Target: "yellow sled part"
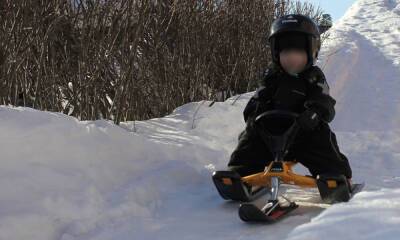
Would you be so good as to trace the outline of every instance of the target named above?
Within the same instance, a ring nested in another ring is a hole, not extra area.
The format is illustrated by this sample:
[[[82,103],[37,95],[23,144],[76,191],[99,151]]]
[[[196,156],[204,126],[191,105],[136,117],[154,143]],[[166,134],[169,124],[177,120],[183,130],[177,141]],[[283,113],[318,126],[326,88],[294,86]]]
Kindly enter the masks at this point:
[[[312,188],[317,187],[316,181],[313,177],[305,176],[297,174],[292,171],[292,167],[297,163],[293,161],[286,161],[282,163],[283,168],[282,171],[276,171],[273,169],[274,162],[271,162],[266,171],[246,176],[241,178],[243,182],[247,183],[253,186],[265,186],[270,187],[271,177],[279,177],[283,184],[296,185],[301,187]]]

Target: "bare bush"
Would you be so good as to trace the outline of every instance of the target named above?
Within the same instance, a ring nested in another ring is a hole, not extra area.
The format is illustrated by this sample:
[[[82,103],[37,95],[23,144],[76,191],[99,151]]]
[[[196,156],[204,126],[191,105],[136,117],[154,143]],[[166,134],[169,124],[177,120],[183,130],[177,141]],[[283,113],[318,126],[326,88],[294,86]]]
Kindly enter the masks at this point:
[[[196,1],[178,0],[50,0],[2,0],[0,4],[0,85],[0,103],[60,112],[75,116],[83,120],[110,119],[117,123],[121,121],[146,119],[165,115],[178,106],[191,101],[208,100],[224,100],[233,95],[253,90],[263,70],[267,67],[270,57],[267,40],[270,25],[275,17],[293,10],[310,15],[316,19],[321,16],[322,11],[314,11],[311,5],[293,4],[289,1],[255,0],[200,0]]]

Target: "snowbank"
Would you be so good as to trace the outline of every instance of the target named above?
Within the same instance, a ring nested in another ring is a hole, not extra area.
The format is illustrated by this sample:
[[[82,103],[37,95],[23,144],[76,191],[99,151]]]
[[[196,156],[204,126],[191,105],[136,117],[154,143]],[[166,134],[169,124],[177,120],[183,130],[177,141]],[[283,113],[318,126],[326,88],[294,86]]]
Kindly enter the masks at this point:
[[[342,204],[338,204],[329,208],[313,219],[310,223],[298,226],[289,235],[288,240],[299,240],[307,239],[311,240],[324,239],[355,239],[359,240],[370,239],[382,239],[393,240],[398,239],[400,231],[398,227],[400,223],[400,189],[380,189],[382,190],[371,192],[363,192],[358,194],[348,203]]]
[[[325,43],[320,55],[321,59],[318,64],[323,68],[331,88],[331,93],[338,101],[335,109],[339,112],[333,125],[337,129],[343,131],[373,130],[382,131],[389,131],[400,128],[400,86],[399,82],[400,76],[400,0],[358,0],[337,23],[328,32],[329,38]]]

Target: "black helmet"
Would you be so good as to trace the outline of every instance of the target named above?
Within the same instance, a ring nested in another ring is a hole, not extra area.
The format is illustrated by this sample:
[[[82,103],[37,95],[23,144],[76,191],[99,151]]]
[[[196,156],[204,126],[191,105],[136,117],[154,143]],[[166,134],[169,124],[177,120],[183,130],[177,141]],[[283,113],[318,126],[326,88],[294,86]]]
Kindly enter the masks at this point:
[[[279,65],[279,53],[276,42],[277,37],[283,33],[298,33],[305,34],[307,41],[307,48],[308,62],[307,67],[313,65],[318,55],[319,50],[321,45],[319,28],[315,22],[310,18],[306,16],[298,14],[290,14],[281,17],[275,20],[272,24],[270,31],[270,35],[268,39],[269,40],[272,57],[272,60],[274,63]]]

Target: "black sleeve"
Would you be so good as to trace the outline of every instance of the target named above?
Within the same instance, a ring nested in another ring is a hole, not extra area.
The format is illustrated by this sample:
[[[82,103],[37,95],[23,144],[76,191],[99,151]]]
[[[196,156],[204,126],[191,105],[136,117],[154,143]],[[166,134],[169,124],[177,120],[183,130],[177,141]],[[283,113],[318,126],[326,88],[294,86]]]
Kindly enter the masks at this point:
[[[259,82],[259,86],[257,89],[255,93],[250,99],[245,108],[243,112],[243,114],[245,122],[248,122],[247,121],[251,115],[255,114],[266,107],[272,98],[275,91],[275,88],[273,84],[273,80],[276,74],[276,72],[272,70],[268,69],[264,72],[264,75],[262,79],[263,80]]]
[[[264,86],[261,86],[256,90],[255,94],[251,97],[244,110],[243,113],[244,119],[246,123],[248,119],[252,114],[257,114],[263,106],[269,102],[269,99],[273,96],[268,96],[269,93],[268,93],[270,89]]]
[[[249,101],[246,106],[243,112],[244,120],[246,123],[250,115],[256,112],[257,106],[257,102],[254,98],[254,95]]]
[[[317,112],[317,113],[324,121],[329,123],[334,119],[335,115],[335,111],[334,107],[336,103],[335,99],[329,95],[329,86],[323,73],[321,69],[316,66],[312,66],[307,72],[306,78],[310,84],[307,96],[307,99],[304,104],[306,108],[310,108]]]

